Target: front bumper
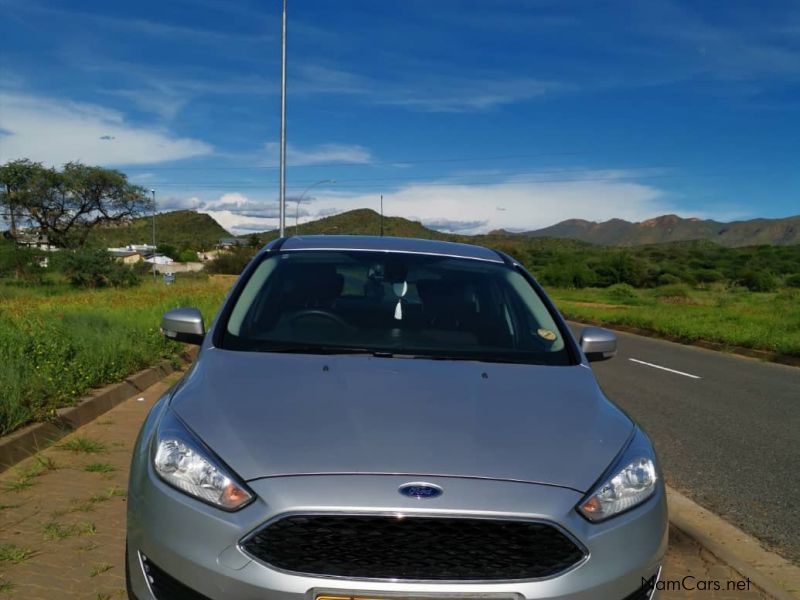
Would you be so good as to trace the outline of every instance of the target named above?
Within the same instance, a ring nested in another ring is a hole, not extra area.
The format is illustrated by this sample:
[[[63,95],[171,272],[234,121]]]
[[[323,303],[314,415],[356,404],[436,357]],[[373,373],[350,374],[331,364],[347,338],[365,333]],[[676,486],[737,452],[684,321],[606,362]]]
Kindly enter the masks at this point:
[[[146,462],[132,472],[128,513],[128,547],[131,590],[139,600],[165,600],[153,595],[142,568],[142,558],[198,593],[197,598],[223,599],[312,600],[318,595],[379,597],[560,599],[565,600],[623,600],[642,587],[642,582],[658,572],[667,544],[667,515],[663,484],[654,497],[635,509],[601,524],[590,524],[573,510],[582,495],[570,489],[524,483],[426,476],[425,481],[441,486],[446,492],[438,498],[424,500],[402,497],[396,489],[413,478],[390,475],[341,475],[277,477],[247,483],[259,498],[239,512],[227,513],[183,495],[160,481]],[[267,521],[285,513],[340,513],[383,513],[549,521],[573,537],[588,553],[581,563],[560,575],[539,580],[480,582],[428,582],[351,580],[282,572],[252,559],[239,548],[240,541]]]

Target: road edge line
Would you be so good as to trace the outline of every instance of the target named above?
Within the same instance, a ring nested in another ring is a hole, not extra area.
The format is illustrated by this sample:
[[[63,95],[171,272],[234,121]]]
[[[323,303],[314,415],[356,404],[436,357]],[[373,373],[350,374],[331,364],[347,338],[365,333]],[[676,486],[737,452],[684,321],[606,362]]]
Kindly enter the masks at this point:
[[[667,491],[670,522],[679,530],[693,539],[701,546],[777,600],[797,600],[800,596],[800,568],[777,554],[764,549],[756,539],[707,509],[702,507],[670,486],[667,486]]]
[[[56,417],[53,421],[34,423],[0,437],[0,474],[23,460],[50,446],[78,428],[94,420],[131,397],[176,371],[170,360],[162,360],[157,364],[130,375],[120,382],[101,387],[77,401],[74,406],[58,409]],[[180,355],[182,366],[186,366],[192,362],[197,354],[198,348],[189,348]]]

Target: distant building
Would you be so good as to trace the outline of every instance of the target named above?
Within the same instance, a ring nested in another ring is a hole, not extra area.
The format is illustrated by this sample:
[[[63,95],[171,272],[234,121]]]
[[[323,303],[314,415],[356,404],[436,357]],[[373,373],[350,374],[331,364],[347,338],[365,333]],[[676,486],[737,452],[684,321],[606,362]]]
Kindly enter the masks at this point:
[[[109,248],[108,253],[119,261],[125,264],[134,264],[144,260],[144,256],[140,253],[136,251],[119,248]]]
[[[167,256],[163,255],[154,255],[144,260],[149,263],[159,265],[169,265],[173,263],[173,259]]]
[[[244,240],[237,238],[222,238],[216,246],[217,248],[224,249],[232,249],[238,247],[245,246],[246,244]]]
[[[38,233],[25,233],[19,232],[16,238],[16,242],[17,246],[47,251],[55,251],[59,249],[56,246],[50,243],[47,235]]]
[[[156,247],[152,245],[144,244],[130,244],[122,247],[118,247],[106,248],[111,253],[116,251],[121,252],[136,252],[144,256],[149,256],[155,253]]]

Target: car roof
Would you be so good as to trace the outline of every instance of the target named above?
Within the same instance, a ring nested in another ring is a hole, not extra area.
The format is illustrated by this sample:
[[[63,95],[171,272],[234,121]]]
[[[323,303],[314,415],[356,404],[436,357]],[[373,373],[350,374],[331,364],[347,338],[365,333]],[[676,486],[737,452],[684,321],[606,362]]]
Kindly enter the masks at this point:
[[[279,247],[281,251],[345,250],[388,252],[423,254],[455,257],[501,263],[505,262],[503,257],[494,250],[484,247],[467,244],[414,238],[348,235],[306,235],[286,238]],[[266,248],[273,248],[279,242],[274,242]]]

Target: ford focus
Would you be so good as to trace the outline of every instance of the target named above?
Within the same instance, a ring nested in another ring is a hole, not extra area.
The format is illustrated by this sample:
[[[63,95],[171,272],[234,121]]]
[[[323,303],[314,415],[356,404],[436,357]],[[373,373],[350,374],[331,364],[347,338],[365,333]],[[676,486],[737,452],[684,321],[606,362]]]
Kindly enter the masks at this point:
[[[197,359],[182,379],[154,405],[141,430],[133,455],[128,499],[127,574],[129,597],[141,600],[259,599],[263,600],[478,599],[646,600],[652,597],[667,544],[667,515],[663,478],[650,440],[637,424],[602,394],[589,362],[611,358],[617,349],[613,333],[588,327],[576,339],[534,278],[513,258],[487,248],[443,242],[382,237],[308,236],[276,240],[259,252],[243,272],[207,331],[197,309],[179,308],[165,314],[160,327],[168,338],[201,346]]]

